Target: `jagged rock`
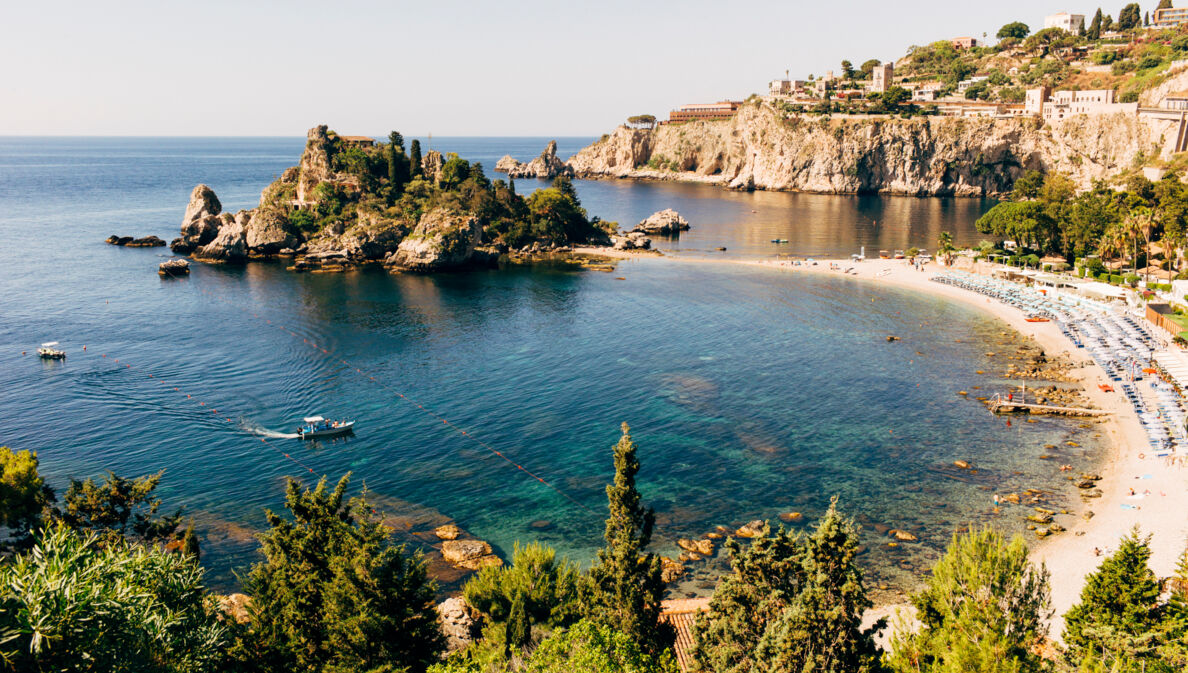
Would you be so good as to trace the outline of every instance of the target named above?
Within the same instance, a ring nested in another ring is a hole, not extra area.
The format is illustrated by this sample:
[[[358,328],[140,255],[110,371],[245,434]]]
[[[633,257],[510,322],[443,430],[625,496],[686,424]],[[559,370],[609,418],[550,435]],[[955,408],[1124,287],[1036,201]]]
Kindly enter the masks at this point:
[[[754,520],[737,529],[734,534],[739,537],[748,538],[756,537],[762,533],[765,526],[765,522],[761,520]]]
[[[446,652],[453,652],[465,648],[481,634],[481,626],[480,615],[469,606],[462,597],[454,597],[446,600],[436,606],[441,631],[446,637]]]
[[[199,184],[193,190],[182,221],[179,238],[171,242],[171,250],[178,254],[187,254],[214,241],[224,221],[221,217],[221,204],[213,190],[204,184]]]
[[[688,552],[704,556],[712,556],[714,551],[714,542],[710,539],[693,540],[689,539],[678,539],[677,544],[680,548]]]
[[[642,221],[635,227],[633,231],[651,235],[674,235],[690,228],[689,223],[673,209],[669,208],[655,213]]]
[[[918,537],[907,531],[896,529],[891,529],[888,533],[899,541],[912,542],[918,541]]]
[[[212,189],[204,184],[199,184],[193,190],[182,221],[183,235],[187,224],[200,220],[208,216],[216,216],[220,214],[222,207],[220,202]]]
[[[509,155],[504,155],[496,164],[494,168],[495,172],[507,173],[518,168],[524,164]]]
[[[257,208],[252,211],[246,227],[245,238],[246,245],[253,253],[271,255],[279,253],[282,249],[291,248],[297,244],[297,238],[286,229],[287,221],[283,213],[270,208]]]
[[[687,571],[685,566],[675,560],[662,556],[661,561],[662,573],[661,577],[663,582],[667,584],[671,583],[683,576]]]
[[[444,161],[441,153],[435,150],[430,150],[422,157],[422,173],[425,179],[435,183],[441,180],[441,172],[444,165]]]
[[[126,236],[110,235],[104,242],[110,245],[123,246],[133,240],[134,237]]]
[[[457,567],[472,570],[477,570],[483,567],[502,565],[502,560],[492,553],[492,549],[488,543],[478,540],[447,540],[442,543],[441,552],[444,559]]]
[[[629,232],[623,235],[611,237],[612,245],[614,249],[625,250],[639,249],[644,250],[651,248],[651,239],[639,232]]]
[[[162,247],[166,245],[165,241],[154,235],[131,240],[124,244],[128,247]]]
[[[246,228],[250,215],[247,211],[240,211],[234,217],[225,212],[219,216],[220,224],[217,236],[208,244],[198,248],[194,252],[194,256],[206,260],[232,262],[243,262],[247,257]]]
[[[397,250],[385,259],[385,265],[413,271],[431,271],[460,266],[468,262],[482,235],[482,224],[473,216],[456,214],[445,208],[437,208],[424,214],[413,231],[401,241]]]
[[[330,154],[331,144],[327,125],[319,125],[310,129],[307,134],[307,142],[298,167],[298,175],[296,187],[296,200],[301,203],[312,203],[313,190],[322,182],[331,181],[334,176],[330,162]]]
[[[441,540],[455,540],[463,534],[461,530],[456,524],[448,524],[438,527],[434,530],[434,534]]]
[[[552,179],[560,175],[573,176],[573,169],[556,156],[557,145],[555,140],[549,142],[544,151],[536,158],[524,165],[507,155],[496,164],[496,171],[501,171],[501,165],[511,178],[527,177],[545,179]]]

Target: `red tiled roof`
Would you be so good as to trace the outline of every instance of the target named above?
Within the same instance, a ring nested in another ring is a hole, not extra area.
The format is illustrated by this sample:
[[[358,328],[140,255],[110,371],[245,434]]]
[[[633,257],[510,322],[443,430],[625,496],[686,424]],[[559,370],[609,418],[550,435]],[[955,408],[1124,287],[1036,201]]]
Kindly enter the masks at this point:
[[[675,652],[678,663],[682,671],[688,671],[692,661],[693,637],[693,627],[697,615],[707,610],[711,599],[706,598],[662,600],[660,621],[671,624],[676,632]]]

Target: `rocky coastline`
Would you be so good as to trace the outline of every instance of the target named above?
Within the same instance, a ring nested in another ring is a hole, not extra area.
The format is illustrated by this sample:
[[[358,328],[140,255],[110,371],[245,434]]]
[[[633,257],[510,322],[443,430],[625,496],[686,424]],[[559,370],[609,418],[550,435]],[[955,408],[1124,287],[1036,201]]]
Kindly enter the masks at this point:
[[[880,193],[894,195],[988,197],[1008,193],[1016,179],[1028,170],[1061,171],[1083,187],[1129,168],[1141,157],[1158,155],[1169,137],[1167,128],[1133,115],[1075,116],[1050,125],[1032,117],[1011,119],[934,117],[904,119],[892,117],[832,117],[790,114],[767,102],[749,102],[732,119],[659,125],[654,128],[619,127],[565,161],[577,178],[675,181],[707,184],[742,190],[794,191],[833,194]]]

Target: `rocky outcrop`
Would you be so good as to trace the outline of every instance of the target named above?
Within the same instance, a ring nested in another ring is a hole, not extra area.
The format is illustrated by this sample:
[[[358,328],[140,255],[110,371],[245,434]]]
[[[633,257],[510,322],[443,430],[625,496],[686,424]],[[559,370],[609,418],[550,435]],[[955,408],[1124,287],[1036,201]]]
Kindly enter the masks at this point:
[[[672,209],[666,209],[654,213],[636,226],[633,231],[651,235],[677,235],[681,232],[690,228],[689,222]]]
[[[385,265],[404,270],[425,272],[458,267],[468,263],[482,235],[482,227],[477,218],[467,215],[459,215],[445,208],[437,208],[424,214],[413,231],[401,241],[397,250],[384,261]]]
[[[1009,192],[1016,178],[1028,169],[1060,170],[1083,186],[1132,165],[1136,157],[1157,155],[1167,133],[1134,114],[1075,116],[1048,125],[1035,118],[998,119],[953,117],[842,119],[788,114],[762,102],[743,106],[733,119],[662,125],[654,129],[617,128],[612,134],[580,151],[568,161],[578,177],[677,180],[715,184],[737,189],[761,189],[840,193],[880,192],[893,194],[978,196]]]
[[[617,250],[647,250],[651,248],[651,240],[641,233],[633,231],[628,233],[611,237],[611,243],[613,248]]]
[[[422,160],[422,173],[425,179],[436,183],[441,180],[444,161],[441,153],[435,150],[430,150],[424,156]]]
[[[441,633],[446,637],[446,649],[448,653],[466,648],[469,644],[479,637],[481,629],[480,615],[469,606],[462,597],[454,597],[446,600],[436,606]]]
[[[204,184],[199,184],[193,190],[182,221],[179,238],[171,242],[171,249],[177,254],[187,254],[199,247],[209,244],[217,236],[220,224],[221,204],[212,189]]]
[[[223,213],[217,217],[219,221],[218,233],[211,242],[194,250],[194,257],[205,261],[240,262],[245,260],[248,254],[246,239],[247,226],[251,216],[251,212],[242,210],[233,216],[228,213]]]
[[[298,167],[296,187],[296,200],[301,203],[308,203],[312,201],[313,190],[322,182],[331,181],[334,177],[330,162],[330,141],[327,125],[319,125],[309,130],[307,134],[307,142]]]
[[[573,176],[574,172],[570,166],[560,160],[556,155],[557,147],[556,140],[549,142],[542,154],[525,165],[509,156],[502,157],[494,169],[498,172],[505,172],[512,178],[529,178],[552,179],[560,175]]]
[[[131,247],[159,247],[167,245],[165,241],[154,235],[141,238],[136,238],[129,236],[110,235],[104,242],[113,245]]]
[[[170,259],[160,264],[158,271],[159,275],[165,277],[178,277],[190,274],[189,262],[184,259]]]
[[[442,543],[441,552],[445,561],[459,568],[471,570],[477,570],[483,567],[502,565],[502,560],[494,554],[490,545],[480,540],[447,540]]]
[[[298,243],[297,238],[288,230],[285,215],[280,211],[273,208],[264,207],[252,210],[245,231],[245,246],[257,254],[274,255],[287,248],[294,248]]]

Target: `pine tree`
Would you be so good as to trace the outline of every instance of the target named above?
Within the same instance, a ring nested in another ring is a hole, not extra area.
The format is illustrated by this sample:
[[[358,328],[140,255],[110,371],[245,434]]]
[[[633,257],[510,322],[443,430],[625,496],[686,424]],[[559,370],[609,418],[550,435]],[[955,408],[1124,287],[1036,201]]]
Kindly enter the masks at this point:
[[[1103,562],[1088,579],[1081,595],[1081,601],[1066,613],[1064,639],[1069,660],[1078,665],[1085,661],[1099,661],[1108,666],[1125,665],[1134,660],[1150,656],[1156,629],[1160,622],[1159,583],[1148,564],[1151,554],[1149,536],[1143,538],[1136,526],[1121,542],[1117,551]]]
[[[291,480],[286,488],[286,506],[292,514],[292,521],[267,511],[269,530],[260,536],[264,560],[254,566],[243,584],[251,597],[249,626],[238,636],[233,652],[241,670],[265,673],[295,672],[396,670],[421,671],[436,660],[444,644],[434,606],[434,587],[420,558],[406,555],[403,547],[390,545],[390,532],[371,512],[363,498],[344,502],[349,474],[330,492],[323,477],[312,491]]]
[[[1129,30],[1138,27],[1141,20],[1140,7],[1137,3],[1130,3],[1123,7],[1119,14],[1118,21],[1118,30]]]
[[[404,153],[401,139],[401,145],[393,142],[388,145],[387,152],[387,157],[389,188],[389,202],[393,202],[403,194],[405,186],[409,178],[409,162]]]
[[[422,162],[421,145],[419,139],[412,139],[410,147],[410,158],[411,168],[410,172],[413,177],[422,177]]]
[[[862,613],[870,604],[855,560],[859,546],[855,524],[838,512],[835,498],[813,534],[806,538],[779,528],[773,533],[769,526],[745,549],[732,539],[725,546],[731,558],[732,572],[721,581],[712,598],[708,612],[696,622],[694,656],[700,669],[717,673],[743,673],[753,671],[777,673],[825,672],[848,673],[882,670],[873,636],[882,624],[865,631],[860,628]]]
[[[509,176],[508,181],[508,189],[511,195],[515,196],[516,192],[514,178]]]
[[[912,597],[921,629],[899,628],[892,644],[889,662],[896,670],[938,673],[956,673],[964,671],[995,671],[1022,673],[1045,670],[1045,663],[1034,651],[1046,636],[1046,620],[1049,615],[1048,573],[1045,567],[1036,568],[1027,560],[1027,548],[1019,535],[1007,543],[999,532],[986,528],[953,537],[944,557],[935,566],[924,590]]]
[[[396,131],[392,131],[389,135],[389,145],[393,147],[398,148],[402,153],[405,149],[403,135]]]
[[[506,626],[506,633],[505,642],[507,647],[522,650],[528,645],[531,639],[531,623],[525,605],[525,597],[521,594],[517,593],[512,600],[509,617]]]
[[[1099,7],[1094,15],[1086,35],[1090,40],[1099,40],[1102,29],[1103,15],[1101,8]]]
[[[586,616],[597,623],[628,635],[647,653],[657,655],[672,647],[675,635],[670,626],[659,621],[660,605],[665,589],[661,574],[660,557],[645,550],[650,543],[655,519],[654,511],[643,506],[635,482],[640,466],[627,424],[623,422],[621,438],[614,448],[615,475],[613,484],[607,486],[609,516],[606,522],[605,538],[607,545],[598,551],[598,559],[587,575],[585,610]]]
[[[1164,609],[1159,657],[1167,664],[1180,671],[1188,670],[1188,548],[1181,554],[1173,580],[1172,592]]]

